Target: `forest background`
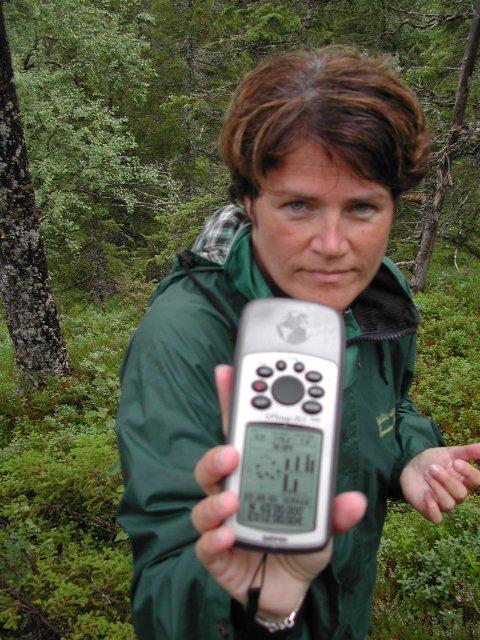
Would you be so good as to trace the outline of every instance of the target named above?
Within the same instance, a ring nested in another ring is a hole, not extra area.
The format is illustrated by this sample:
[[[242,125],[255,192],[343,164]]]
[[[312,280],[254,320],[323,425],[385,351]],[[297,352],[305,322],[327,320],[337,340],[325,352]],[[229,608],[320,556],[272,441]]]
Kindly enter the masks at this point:
[[[3,0],[25,137],[55,298],[70,358],[72,376],[48,380],[40,389],[29,388],[17,372],[6,324],[0,325],[0,639],[132,639],[128,595],[131,570],[128,541],[115,523],[115,509],[122,489],[115,443],[114,419],[118,394],[117,369],[130,335],[146,307],[155,280],[165,274],[174,252],[192,242],[206,217],[226,200],[227,176],[218,159],[217,138],[225,108],[237,80],[265,55],[307,45],[354,44],[364,52],[385,54],[423,102],[433,140],[433,168],[420,188],[400,202],[388,255],[409,270],[416,257],[425,216],[432,207],[453,112],[459,74],[472,15],[472,3],[462,0],[305,0],[277,2],[222,0]],[[415,297],[423,317],[414,397],[421,410],[439,422],[449,445],[480,439],[480,280],[479,273],[480,83],[477,71],[472,77],[465,118],[448,167],[447,188],[426,288]],[[380,572],[370,639],[480,638],[480,499],[477,494],[434,527],[402,505],[392,505],[381,549]]]

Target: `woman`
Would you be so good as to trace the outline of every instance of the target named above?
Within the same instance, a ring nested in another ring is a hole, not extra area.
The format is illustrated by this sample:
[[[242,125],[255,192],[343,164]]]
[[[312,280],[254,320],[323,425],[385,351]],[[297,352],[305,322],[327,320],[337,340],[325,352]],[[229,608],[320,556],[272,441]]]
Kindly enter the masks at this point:
[[[413,375],[418,317],[403,276],[384,255],[397,199],[421,180],[427,168],[428,141],[422,112],[414,95],[380,63],[350,52],[328,48],[273,57],[248,74],[235,93],[221,135],[222,156],[231,176],[231,204],[215,213],[192,249],[179,257],[170,275],[160,283],[126,356],[122,372],[122,393],[117,426],[126,487],[118,518],[131,537],[134,557],[133,616],[136,632],[141,640],[286,637],[319,639],[364,638],[368,629],[378,547],[388,498],[405,499],[433,523],[480,485],[480,472],[465,461],[480,458],[480,444],[446,449],[433,422],[419,415],[407,392]],[[320,553],[294,556],[268,555],[262,584],[255,575],[261,555],[234,547],[233,533],[222,522],[238,508],[237,496],[220,490],[221,480],[239,464],[237,451],[223,444],[222,419],[226,423],[232,374],[231,365],[239,314],[248,300],[274,296],[288,296],[330,305],[344,314],[347,342],[339,468],[333,520],[334,544]],[[252,597],[251,586],[260,587],[258,603]],[[214,382],[216,372],[219,403]]]

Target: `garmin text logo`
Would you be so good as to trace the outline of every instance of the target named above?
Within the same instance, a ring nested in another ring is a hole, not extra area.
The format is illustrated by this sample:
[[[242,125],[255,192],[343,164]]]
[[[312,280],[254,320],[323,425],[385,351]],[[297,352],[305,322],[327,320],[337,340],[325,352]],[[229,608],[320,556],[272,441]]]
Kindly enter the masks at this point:
[[[280,543],[283,544],[287,543],[287,538],[282,536],[267,535],[263,535],[262,538],[264,542],[276,543]]]
[[[297,311],[289,311],[282,322],[277,325],[277,332],[282,339],[291,344],[301,344],[310,338],[313,334],[308,326],[309,322],[309,318],[305,312]]]

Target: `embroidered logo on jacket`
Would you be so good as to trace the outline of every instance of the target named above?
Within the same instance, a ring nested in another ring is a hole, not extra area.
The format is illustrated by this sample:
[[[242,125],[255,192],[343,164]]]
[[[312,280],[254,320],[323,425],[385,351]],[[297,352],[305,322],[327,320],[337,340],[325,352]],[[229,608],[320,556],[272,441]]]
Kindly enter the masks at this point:
[[[395,419],[395,408],[393,408],[389,411],[384,413],[379,414],[376,419],[379,430],[379,436],[383,437],[394,429]]]

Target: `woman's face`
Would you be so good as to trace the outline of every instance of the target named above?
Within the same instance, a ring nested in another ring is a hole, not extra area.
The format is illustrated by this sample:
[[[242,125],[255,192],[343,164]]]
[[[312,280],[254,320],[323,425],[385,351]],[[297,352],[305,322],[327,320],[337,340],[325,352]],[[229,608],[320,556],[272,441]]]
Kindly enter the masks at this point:
[[[394,213],[394,204],[390,191],[382,184],[366,180],[353,173],[349,166],[339,160],[331,160],[317,143],[308,142],[286,155],[281,165],[268,173],[264,187],[254,200],[244,199],[247,214],[253,223],[252,240],[255,258],[262,272],[290,297],[326,304],[340,311],[345,310],[372,280],[384,255]]]

